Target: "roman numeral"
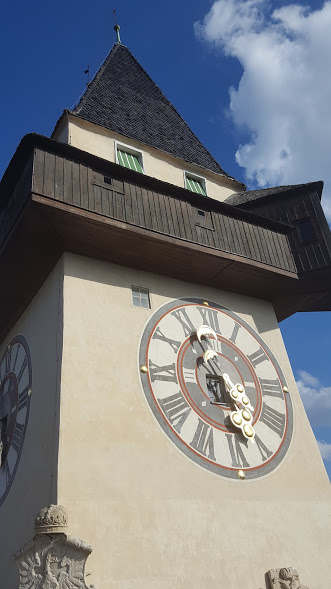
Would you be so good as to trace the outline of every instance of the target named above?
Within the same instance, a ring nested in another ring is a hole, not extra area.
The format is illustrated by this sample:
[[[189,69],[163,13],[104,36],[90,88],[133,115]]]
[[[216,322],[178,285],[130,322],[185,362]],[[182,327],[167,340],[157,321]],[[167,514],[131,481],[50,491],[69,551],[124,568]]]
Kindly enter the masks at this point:
[[[5,472],[6,486],[9,484],[10,479],[11,475],[8,462],[9,461],[5,460],[4,465],[3,464]]]
[[[14,449],[18,455],[20,447],[23,434],[24,430],[24,425],[21,424],[17,422],[16,421],[15,428],[11,444]]]
[[[189,406],[181,392],[179,391],[178,393],[170,396],[162,400],[158,399],[160,405],[168,420],[173,428],[180,434],[182,427],[189,415],[191,411],[191,407]]]
[[[239,323],[235,323],[234,326],[231,337],[229,338],[235,345],[236,341],[240,327],[241,327]]]
[[[5,359],[5,373],[8,374],[11,370],[11,364],[12,352],[12,348],[9,348],[6,354]]]
[[[250,361],[254,367],[255,368],[259,363],[263,362],[268,359],[268,356],[267,355],[261,347],[257,350],[257,351],[252,354],[248,355],[247,356]]]
[[[13,367],[13,371],[15,371],[17,361],[19,353],[20,348],[20,344],[17,344],[16,349],[16,353],[14,362]]]
[[[185,309],[179,309],[174,311],[170,314],[173,316],[179,321],[183,328],[185,336],[189,336],[196,331],[196,330]]]
[[[212,427],[209,426],[198,417],[198,425],[193,439],[190,445],[201,454],[206,457],[214,461],[216,461],[214,450],[213,431]]]
[[[213,339],[209,339],[208,344],[210,347],[212,349],[217,352],[223,353],[222,352],[221,341]]]
[[[264,401],[261,414],[260,421],[264,423],[271,429],[277,433],[281,438],[284,432],[285,426],[285,415],[270,407]]]
[[[256,433],[255,434],[254,440],[259,450],[263,461],[267,460],[272,454],[272,453],[265,445],[259,437],[258,437]]]
[[[215,332],[219,334],[221,333],[219,323],[218,317],[219,315],[217,311],[209,308],[207,307],[198,307],[198,311],[199,311],[202,317],[204,324],[208,324]]]
[[[185,382],[192,382],[196,383],[196,379],[195,370],[184,368],[183,369],[183,374]]]
[[[176,373],[175,367],[175,363],[171,364],[172,365],[159,366],[155,364],[150,360],[149,363],[149,371],[152,382],[156,380],[166,381],[171,382],[178,383]]]
[[[157,339],[158,339],[170,345],[176,354],[181,344],[181,342],[166,337],[161,331],[159,327],[155,330],[152,340]]]
[[[259,378],[260,383],[262,391],[262,395],[266,395],[274,397],[278,397],[283,398],[283,394],[281,386],[278,380],[276,379],[274,380]]]
[[[29,392],[29,385],[27,385],[19,395],[18,412],[24,407],[26,406],[28,402]]]
[[[25,356],[19,372],[17,376],[17,380],[19,384],[20,382],[20,381],[23,375],[24,371],[27,366],[28,360],[27,361],[27,356]]]
[[[243,452],[242,445],[239,440],[238,435],[228,434],[224,434],[227,440],[232,461],[232,466],[236,468],[246,468],[250,466]],[[243,443],[246,448],[246,444],[244,441]]]

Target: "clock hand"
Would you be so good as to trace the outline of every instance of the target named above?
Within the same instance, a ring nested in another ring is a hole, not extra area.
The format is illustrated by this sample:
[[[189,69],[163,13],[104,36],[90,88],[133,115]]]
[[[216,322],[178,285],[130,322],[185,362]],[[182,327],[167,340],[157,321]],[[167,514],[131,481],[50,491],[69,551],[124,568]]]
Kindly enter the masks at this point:
[[[227,389],[231,397],[235,403],[240,403],[245,408],[249,409],[254,410],[254,408],[251,404],[246,394],[245,389],[239,382],[235,386],[230,379],[228,374],[223,373],[223,378]]]
[[[203,336],[209,338],[211,335],[216,341],[217,339],[217,337],[215,332],[210,326],[206,325],[201,325],[203,326],[199,327],[196,333],[197,335],[198,340],[201,344],[201,340]]]
[[[254,428],[252,426],[253,417],[249,409],[253,410],[254,409],[246,395],[244,387],[240,384],[234,385],[230,379],[228,374],[224,373],[223,377],[226,387],[235,406],[235,411],[232,411],[230,417],[231,421],[235,427],[240,428],[245,438],[254,442],[255,432]],[[241,410],[238,406],[238,404],[242,405]]]
[[[255,431],[252,425],[252,420],[253,418],[250,412],[246,409],[239,410],[238,406],[234,403],[236,410],[231,412],[230,418],[232,423],[235,427],[240,428],[244,437],[248,439],[254,443]]]

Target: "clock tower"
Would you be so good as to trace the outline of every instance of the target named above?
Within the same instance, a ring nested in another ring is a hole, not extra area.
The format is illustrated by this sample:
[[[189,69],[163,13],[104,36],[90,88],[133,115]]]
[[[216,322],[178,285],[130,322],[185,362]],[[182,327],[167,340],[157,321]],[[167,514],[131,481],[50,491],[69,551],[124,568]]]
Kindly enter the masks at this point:
[[[294,380],[277,322],[298,311],[331,311],[331,235],[320,204],[322,182],[249,191],[220,167],[126,47],[118,40],[75,109],[63,111],[51,138],[33,134],[24,136],[0,184],[0,267],[4,278],[0,296],[0,408],[1,430],[0,511],[1,540],[0,579],[5,589],[52,587],[70,589],[88,586],[126,588],[166,587],[299,588],[300,580],[313,589],[325,589],[329,573],[331,503],[330,484]],[[91,551],[77,536],[94,548],[86,563],[86,577],[74,564],[78,550]],[[33,534],[33,522],[38,513],[35,541],[26,547]],[[73,537],[66,536],[66,514]],[[13,557],[19,561],[20,579]]]

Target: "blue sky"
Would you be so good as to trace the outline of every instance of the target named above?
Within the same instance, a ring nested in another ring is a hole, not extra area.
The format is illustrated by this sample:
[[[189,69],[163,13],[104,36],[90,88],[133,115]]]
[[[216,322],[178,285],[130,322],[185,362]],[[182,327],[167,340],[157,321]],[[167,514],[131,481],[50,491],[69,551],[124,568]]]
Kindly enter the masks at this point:
[[[50,135],[63,109],[72,107],[84,90],[87,79],[84,71],[89,64],[92,76],[104,59],[115,40],[112,9],[116,7],[123,41],[226,171],[250,187],[307,182],[321,179],[325,181],[323,205],[331,221],[331,175],[329,161],[331,149],[331,84],[329,70],[331,54],[331,3],[314,3],[294,6],[276,0],[272,2],[228,0],[188,0],[163,2],[127,0],[112,4],[105,0],[75,0],[50,3],[38,0],[3,0],[1,4],[0,33],[1,63],[0,176],[4,172],[22,136],[30,132]],[[281,327],[296,379],[316,436],[320,442],[326,465],[331,478],[331,389],[330,354],[331,313],[296,314],[283,322]]]

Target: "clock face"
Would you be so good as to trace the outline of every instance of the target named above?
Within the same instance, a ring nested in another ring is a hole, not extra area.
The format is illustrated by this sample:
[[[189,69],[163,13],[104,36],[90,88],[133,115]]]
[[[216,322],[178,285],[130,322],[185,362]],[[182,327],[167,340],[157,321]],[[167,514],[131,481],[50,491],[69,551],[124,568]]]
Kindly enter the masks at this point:
[[[0,506],[7,495],[15,475],[22,449],[28,420],[32,381],[31,358],[28,344],[24,336],[20,335],[13,338],[7,347],[0,361],[0,425],[1,447],[0,478]]]
[[[151,410],[164,431],[180,450],[201,466],[215,473],[232,478],[238,478],[238,471],[243,471],[246,479],[261,477],[276,467],[285,456],[291,440],[293,422],[291,401],[283,373],[274,355],[256,331],[235,313],[218,304],[197,299],[181,299],[166,304],[152,315],[142,335],[139,359],[142,387]]]

